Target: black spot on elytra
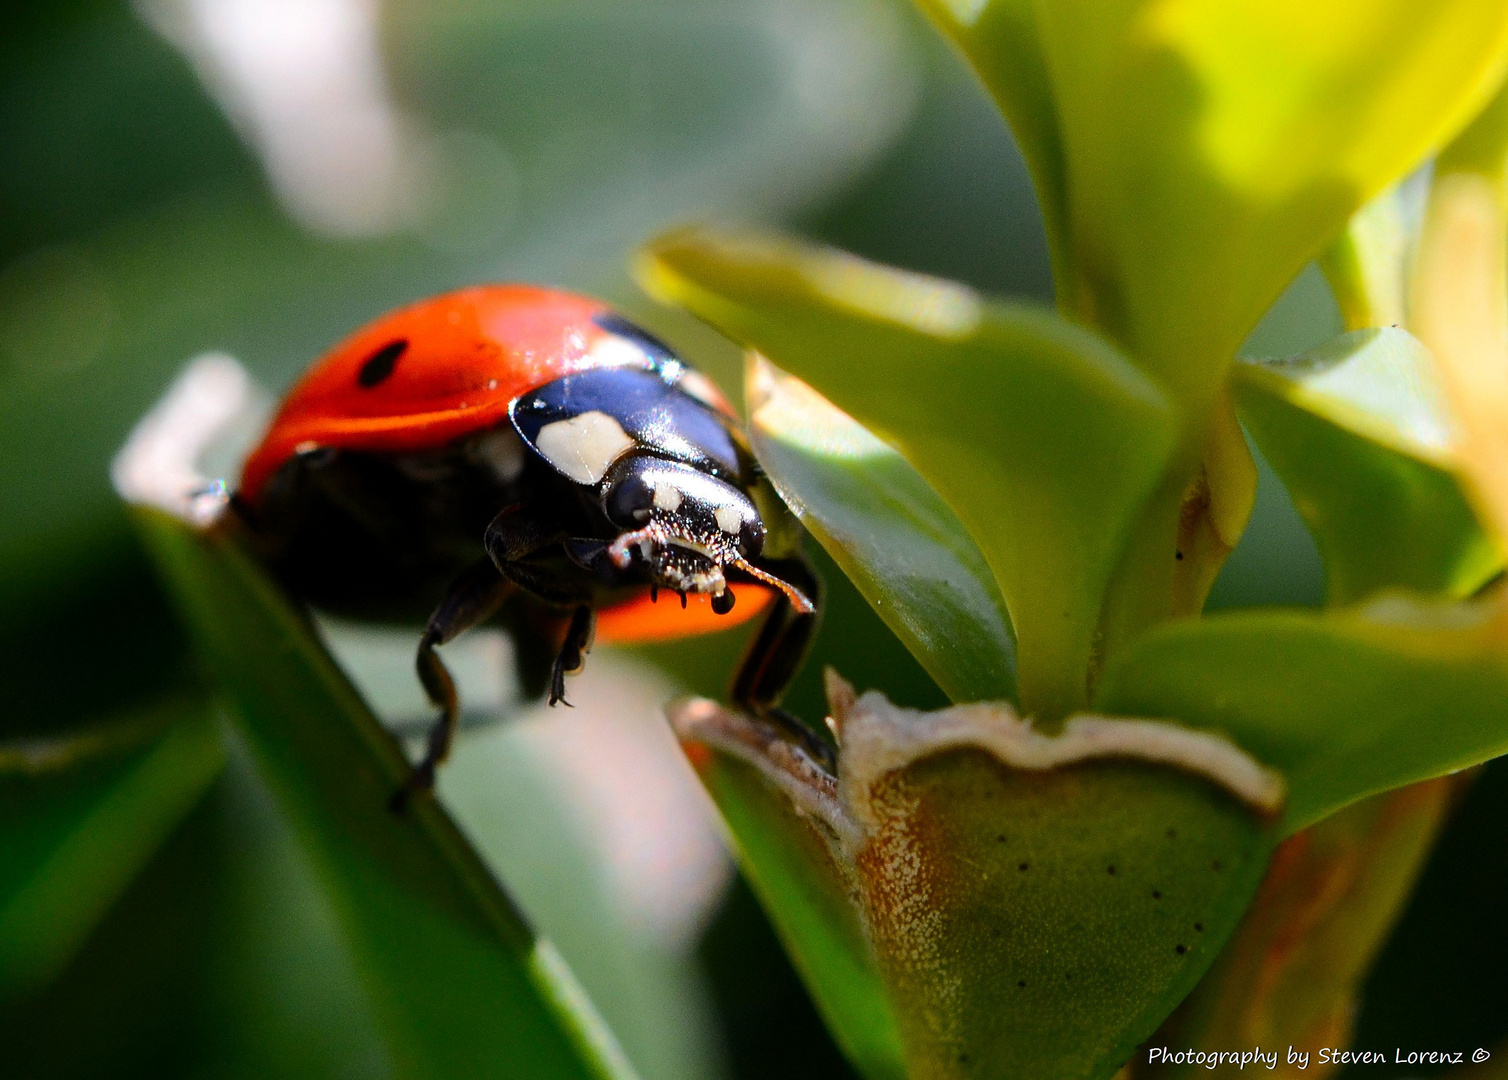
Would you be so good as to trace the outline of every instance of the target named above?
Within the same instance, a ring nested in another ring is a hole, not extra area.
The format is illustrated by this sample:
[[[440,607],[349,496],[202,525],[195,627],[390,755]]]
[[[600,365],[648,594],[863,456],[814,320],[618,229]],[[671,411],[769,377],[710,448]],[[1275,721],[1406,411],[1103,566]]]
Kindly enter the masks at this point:
[[[1183,944],[1177,944],[1175,947],[1175,952],[1180,955],[1187,953],[1187,946]]]
[[[1018,980],[1017,984],[1018,988],[1025,988],[1026,984],[1025,980]]]
[[[1160,900],[1162,897],[1161,891],[1153,889],[1151,896],[1154,900]]]
[[[1111,865],[1107,867],[1107,871],[1109,875],[1113,876],[1117,873],[1115,865]]]
[[[1197,922],[1193,924],[1193,928],[1198,932],[1203,932],[1204,928],[1201,922]]]
[[[1184,558],[1184,553],[1180,550],[1175,550],[1175,559],[1181,562]]]
[[[1029,863],[1025,862],[1019,863],[1018,870],[1025,873],[1029,868]]]
[[[1001,834],[996,837],[997,842],[1002,843],[1007,843],[1007,837],[1003,834]]]
[[[362,365],[357,376],[358,385],[365,389],[371,389],[379,385],[392,375],[398,360],[408,348],[409,342],[405,339],[397,339],[385,345],[372,354]]]

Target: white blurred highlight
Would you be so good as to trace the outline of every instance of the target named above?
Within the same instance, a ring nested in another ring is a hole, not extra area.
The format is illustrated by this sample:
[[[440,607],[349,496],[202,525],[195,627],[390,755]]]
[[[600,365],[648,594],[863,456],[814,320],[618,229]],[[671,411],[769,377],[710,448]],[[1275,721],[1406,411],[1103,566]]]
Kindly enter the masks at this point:
[[[597,854],[605,888],[631,929],[675,953],[691,950],[730,881],[733,868],[712,806],[665,720],[664,706],[678,691],[655,668],[623,656],[599,652],[590,657],[585,671],[567,685],[572,709],[535,706],[511,723],[513,737],[559,792],[561,803],[570,807]],[[457,750],[458,759],[467,749],[464,743]]]
[[[832,300],[864,316],[907,326],[921,333],[958,341],[975,333],[983,319],[984,305],[978,294],[968,286],[922,274],[880,266],[844,252],[825,251],[805,261],[802,271],[813,287]]]
[[[295,217],[314,230],[337,235],[373,235],[397,228],[410,201],[407,163],[416,160],[404,120],[389,97],[379,45],[377,0],[136,0],[143,17],[184,54],[245,139],[256,150],[276,194]]]
[[[127,501],[158,508],[202,527],[221,513],[227,499],[223,484],[213,485],[200,465],[216,440],[234,429],[258,401],[247,374],[234,359],[224,353],[207,353],[190,362],[154,407],[138,423],[112,463],[111,474],[116,491]]]
[[[825,457],[852,460],[893,457],[897,452],[807,384],[777,368],[760,354],[751,352],[747,357],[745,389],[752,425],[759,433]]]

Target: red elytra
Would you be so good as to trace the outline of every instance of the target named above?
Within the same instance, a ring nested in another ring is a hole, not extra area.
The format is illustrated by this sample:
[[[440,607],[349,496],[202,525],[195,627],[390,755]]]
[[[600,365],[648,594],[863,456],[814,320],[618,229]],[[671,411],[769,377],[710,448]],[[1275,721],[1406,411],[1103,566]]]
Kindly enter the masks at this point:
[[[485,285],[458,290],[388,313],[339,343],[312,366],[288,394],[264,438],[245,463],[239,493],[254,504],[266,480],[294,453],[319,447],[401,452],[436,448],[504,422],[513,399],[556,378],[604,364],[597,347],[615,338],[591,320],[611,309],[597,300],[533,286]],[[390,377],[367,389],[358,382],[362,367],[381,347],[400,340],[408,344]],[[711,403],[732,417],[732,409],[713,387]]]

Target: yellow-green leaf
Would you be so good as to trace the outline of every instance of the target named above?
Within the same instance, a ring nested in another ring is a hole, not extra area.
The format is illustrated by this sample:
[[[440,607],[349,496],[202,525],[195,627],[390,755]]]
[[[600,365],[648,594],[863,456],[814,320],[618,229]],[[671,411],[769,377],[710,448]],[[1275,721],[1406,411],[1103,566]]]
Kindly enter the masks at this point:
[[[1315,538],[1325,562],[1328,600],[1347,604],[1389,585],[1459,597],[1475,591],[1502,566],[1501,552],[1480,527],[1460,483],[1453,428],[1429,353],[1401,328],[1355,331],[1298,358],[1237,365],[1234,386],[1243,419],[1262,451],[1287,486]]]
[[[1233,612],[1169,624],[1149,632],[1110,664],[1097,690],[1096,707],[1107,714],[1163,718],[1225,734],[1258,760],[1286,775],[1290,795],[1282,823],[1284,832],[1294,832],[1364,797],[1478,764],[1508,751],[1508,631],[1497,596],[1471,603],[1434,603],[1386,593],[1361,606],[1321,613],[1282,610]]]
[[[1354,211],[1461,129],[1494,93],[1508,61],[1508,7],[1494,0],[1117,0],[1041,0],[1034,7],[1062,131],[1073,280],[1063,294],[1072,309],[1125,344],[1137,359],[1195,401],[1211,394],[1239,343],[1300,268],[1337,234]]]
[[[1070,272],[1062,260],[1068,250],[1066,214],[1067,188],[1059,119],[1046,66],[1033,0],[916,0],[943,33],[958,46],[1008,120],[1033,179],[1054,265],[1054,275],[1061,289]]]

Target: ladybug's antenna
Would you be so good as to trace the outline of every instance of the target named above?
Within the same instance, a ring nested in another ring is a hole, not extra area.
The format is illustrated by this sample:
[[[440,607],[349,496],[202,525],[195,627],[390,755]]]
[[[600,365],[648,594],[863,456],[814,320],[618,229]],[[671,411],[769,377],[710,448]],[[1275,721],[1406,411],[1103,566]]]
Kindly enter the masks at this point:
[[[734,566],[758,580],[780,590],[787,598],[797,614],[810,614],[815,611],[815,606],[803,593],[785,581],[758,568],[740,556],[735,555],[728,561]]]

